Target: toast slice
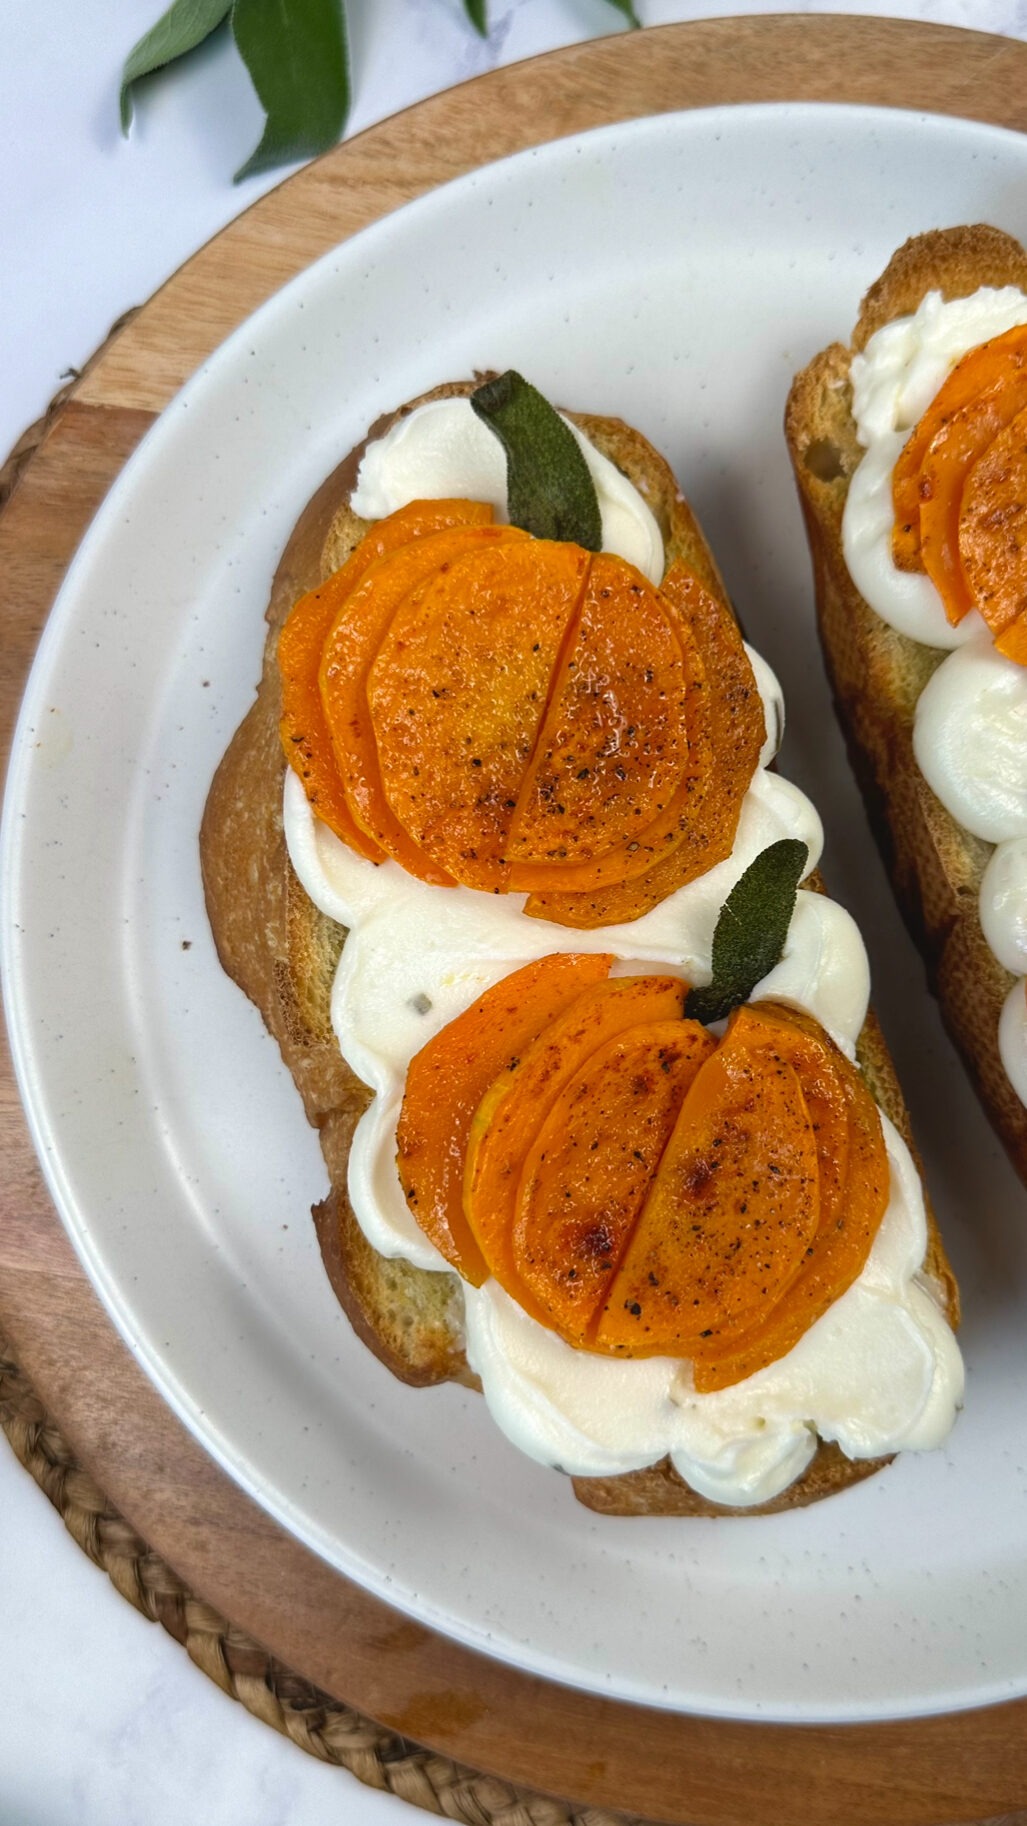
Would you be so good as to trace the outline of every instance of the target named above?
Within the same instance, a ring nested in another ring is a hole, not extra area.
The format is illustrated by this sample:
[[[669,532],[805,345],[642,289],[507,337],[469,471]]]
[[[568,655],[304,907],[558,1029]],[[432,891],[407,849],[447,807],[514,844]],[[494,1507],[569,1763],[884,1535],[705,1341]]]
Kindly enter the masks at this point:
[[[346,933],[312,904],[291,869],[282,827],[283,757],[278,733],[281,693],[275,654],[280,629],[295,599],[340,566],[368,528],[348,507],[364,445],[341,463],[306,507],[285,549],[272,586],[263,672],[255,703],[237,732],[215,776],[202,821],[201,856],[209,915],[222,965],[260,1010],[300,1091],[308,1119],[318,1129],[332,1189],[313,1214],[326,1272],[357,1334],[399,1378],[418,1387],[452,1379],[476,1386],[464,1354],[462,1293],[457,1275],[425,1271],[379,1255],[363,1237],[347,1197],[347,1161],[353,1130],[371,1095],[342,1060],[330,1022],[329,992]],[[708,548],[668,466],[642,437],[619,420],[574,414],[575,422],[636,486],[656,516],[669,560],[679,557],[723,598],[724,588]],[[693,1492],[666,1462],[651,1469],[612,1477],[574,1479],[578,1499],[596,1510],[616,1514],[711,1515],[730,1512]],[[835,1446],[822,1444],[807,1470],[780,1498],[738,1513],[762,1513],[815,1500],[877,1471],[886,1460],[851,1462]],[[908,1142],[909,1122],[879,1029],[871,1015],[860,1039],[860,1061],[872,1092]],[[956,1286],[928,1206],[930,1241],[924,1272],[953,1326],[959,1318]],[[468,395],[481,379],[438,387],[424,399]],[[417,400],[372,426],[367,441],[384,435],[393,422],[424,401]]]
[[[1013,238],[985,224],[920,234],[901,248],[864,298],[849,348],[837,343],[823,350],[796,376],[787,402],[785,428],[812,556],[819,631],[835,701],[856,774],[903,913],[924,958],[944,1018],[987,1112],[1022,1178],[1027,1182],[1027,1111],[1010,1084],[999,1056],[997,1034],[1000,1012],[1015,979],[994,957],[983,936],[978,911],[980,882],[994,847],[962,829],[927,784],[913,756],[913,722],[918,697],[946,653],[917,643],[889,626],[866,604],[849,575],[842,548],[842,519],[850,481],[862,457],[852,413],[851,361],[881,325],[915,311],[928,292],[939,291],[946,300],[970,295],[981,287],[1014,285],[1027,292],[1027,253]]]

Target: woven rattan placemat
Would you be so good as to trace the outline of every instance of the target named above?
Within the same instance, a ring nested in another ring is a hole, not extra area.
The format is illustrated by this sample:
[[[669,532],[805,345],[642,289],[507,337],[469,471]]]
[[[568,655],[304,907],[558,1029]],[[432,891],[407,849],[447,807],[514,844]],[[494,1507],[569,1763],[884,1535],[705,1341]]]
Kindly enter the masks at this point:
[[[126,1522],[74,1455],[14,1359],[8,1341],[0,1331],[0,1424],[15,1454],[57,1510],[78,1545],[144,1617],[159,1624],[183,1646],[199,1669],[252,1714],[320,1761],[342,1767],[366,1785],[467,1826],[642,1826],[597,1808],[577,1810],[560,1801],[517,1788],[423,1749],[331,1698],[294,1673],[187,1588],[171,1568]]]

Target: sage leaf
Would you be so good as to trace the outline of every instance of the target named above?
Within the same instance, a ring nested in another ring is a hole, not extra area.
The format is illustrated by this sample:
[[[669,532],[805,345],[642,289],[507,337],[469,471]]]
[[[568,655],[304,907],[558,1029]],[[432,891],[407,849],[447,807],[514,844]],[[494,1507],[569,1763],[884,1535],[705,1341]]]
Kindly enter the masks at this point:
[[[753,989],[780,960],[795,905],[798,885],[807,866],[809,848],[797,839],[781,839],[762,851],[743,873],[722,906],[715,929],[712,948],[712,982],[707,986],[690,990],[685,1003],[685,1016],[707,1024],[721,1019],[750,995]]]
[[[632,0],[609,0],[611,4],[626,18],[632,28],[641,30],[641,22],[636,13]]]
[[[137,80],[153,72],[197,47],[220,25],[230,10],[233,0],[175,0],[169,8],[131,50],[123,66],[120,93],[120,116],[122,132],[127,134],[133,114],[132,86]]]
[[[469,398],[473,410],[498,438],[506,454],[509,522],[540,538],[577,543],[588,550],[599,551],[602,543],[601,517],[595,487],[582,451],[572,431],[543,395],[513,369],[481,385]]]
[[[349,64],[343,0],[233,0],[232,32],[267,117],[264,133],[255,151],[235,175],[235,181],[280,165],[312,157],[336,144],[344,128],[350,101]]]
[[[482,37],[486,37],[488,33],[487,10],[487,0],[464,0],[464,6],[468,18]],[[620,5],[623,0],[613,0],[614,4]]]

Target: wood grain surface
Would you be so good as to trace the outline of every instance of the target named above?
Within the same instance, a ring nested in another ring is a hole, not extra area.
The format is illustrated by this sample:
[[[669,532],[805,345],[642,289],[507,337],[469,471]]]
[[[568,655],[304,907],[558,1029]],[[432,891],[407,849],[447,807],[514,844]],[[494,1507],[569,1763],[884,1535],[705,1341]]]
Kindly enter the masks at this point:
[[[1027,1803],[1027,1702],[876,1726],[760,1726],[644,1710],[561,1688],[485,1659],[388,1610],[297,1544],[235,1487],[173,1417],[125,1350],[95,1298],[52,1207],[32,1151],[6,1053],[0,1063],[0,1316],[29,1375],[79,1455],[115,1503],[188,1584],[305,1677],[399,1731],[477,1767],[585,1804],[618,1807],[658,1820],[720,1826],[979,1821]],[[444,181],[501,155],[604,123],[716,102],[831,100],[888,105],[975,118],[1022,130],[1027,124],[1027,46],[989,36],[894,21],[785,16],[709,21],[609,38],[494,73],[423,103],[334,150],[261,200],[194,257],[105,348],[53,419],[0,517],[0,593],[6,624],[0,659],[0,724],[5,758],[26,670],[54,596],[86,525],[152,419],[211,350],[264,299],[340,239]]]

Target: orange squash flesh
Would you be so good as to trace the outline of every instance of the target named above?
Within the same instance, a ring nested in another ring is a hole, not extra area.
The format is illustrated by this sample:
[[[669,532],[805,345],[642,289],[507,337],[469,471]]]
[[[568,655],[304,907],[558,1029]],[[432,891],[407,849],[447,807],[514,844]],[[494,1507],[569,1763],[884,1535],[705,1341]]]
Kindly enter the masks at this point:
[[[769,1065],[730,1026],[723,1042],[697,1071],[632,1239],[613,1278],[595,1326],[594,1342],[600,1350],[635,1356],[691,1356],[716,1327],[751,1320],[784,1297],[800,1271],[817,1229],[820,1201],[816,1138],[797,1072],[782,1058]]]
[[[440,500],[412,503],[373,526],[344,565],[316,589],[299,598],[282,629],[276,653],[282,682],[281,738],[287,761],[300,777],[309,800],[319,816],[353,849],[372,861],[384,860],[380,847],[359,827],[348,805],[339,778],[317,683],[324,641],[342,603],[375,561],[406,543],[454,525],[477,523],[491,518],[491,509],[472,502]]]
[[[591,1056],[560,1093],[528,1152],[518,1190],[512,1241],[513,1268],[552,1328],[573,1345],[583,1345],[596,1310],[632,1232],[688,1088],[703,1060],[714,1051],[715,1041],[698,1022],[680,1019],[628,1029]]]
[[[1027,665],[1027,610],[1025,610],[996,638],[995,646],[1006,657],[1022,665]]]
[[[458,556],[527,536],[513,529],[489,525],[492,510],[468,503],[477,510],[467,523],[407,542],[369,567],[356,587],[347,594],[324,640],[318,679],[322,707],[347,805],[355,822],[380,848],[418,878],[441,885],[453,885],[453,878],[421,852],[397,820],[385,797],[367,697],[367,681],[382,639],[403,600]]]
[[[307,799],[317,814],[345,844],[370,861],[383,861],[385,853],[357,824],[348,805],[335,760],[317,688],[317,674],[325,633],[362,569],[355,556],[320,587],[297,600],[283,628],[277,650],[282,686],[281,738],[287,761],[303,783]]]
[[[796,1068],[816,1134],[821,1204],[817,1233],[786,1300],[749,1329],[725,1327],[695,1350],[695,1385],[700,1392],[726,1387],[784,1356],[861,1274],[886,1208],[889,1194],[889,1171],[879,1111],[858,1071],[810,1016],[769,1003],[738,1011],[737,1024],[752,1051],[767,1066],[784,1057]]]
[[[894,468],[892,490],[895,519],[892,541],[893,558],[898,568],[911,571],[924,570],[921,542],[921,471],[931,445],[948,420],[976,402],[995,399],[1011,385],[1018,385],[1027,364],[1027,327],[1017,327],[969,351],[954,368],[909,437]]]
[[[613,958],[606,954],[553,954],[528,964],[492,987],[461,1015],[441,1030],[410,1062],[397,1132],[397,1165],[404,1194],[417,1223],[451,1265],[472,1284],[480,1285],[488,1271],[463,1212],[464,1161],[472,1118],[489,1086],[515,1063],[523,1050],[587,988],[607,976]]]
[[[507,849],[511,887],[517,891],[551,887],[582,889],[641,875],[677,837],[678,818],[698,763],[689,740],[703,683],[691,640],[683,641],[665,599],[638,571],[621,560],[601,554],[593,558],[573,634],[555,680],[536,751],[523,780]]]
[[[795,1066],[813,1125],[821,1185],[821,1214],[815,1237],[786,1300],[751,1326],[723,1326],[694,1350],[694,1377],[698,1391],[726,1387],[783,1356],[862,1272],[888,1202],[888,1167],[879,1112],[857,1070],[811,1017],[768,1001],[736,1012],[736,1029],[765,1069],[774,1069],[780,1058]]]
[[[572,545],[524,538],[453,560],[399,606],[369,672],[368,698],[386,798],[403,828],[440,869],[468,885],[495,892],[508,888],[505,853],[524,770],[535,747],[562,642],[583,591],[591,555]]]
[[[980,459],[994,447],[994,441],[1027,404],[1027,367],[1014,384],[999,394],[987,394],[948,419],[931,442],[921,470],[921,500],[920,523],[923,566],[941,596],[948,620],[956,625],[976,603],[962,559],[963,539],[961,528],[965,488]],[[994,487],[992,502],[985,501],[985,517],[993,511]],[[1000,480],[998,495],[1001,502],[1003,492]]]
[[[1025,380],[1023,408],[995,437],[973,464],[966,479],[958,521],[958,554],[968,594],[994,634],[999,637],[1027,610],[1027,384]]]
[[[765,735],[765,714],[739,628],[727,604],[709,590],[683,566],[675,564],[664,579],[661,593],[697,651],[704,683],[690,733],[698,755],[675,845],[642,875],[628,881],[584,892],[545,891],[531,895],[524,910],[529,916],[580,929],[633,921],[731,854],[743,800],[754,774]]]
[[[513,1242],[518,1191],[527,1156],[546,1117],[567,1084],[594,1053],[619,1033],[639,1025],[682,1017],[687,986],[674,977],[621,977],[599,984],[585,992],[522,1052],[514,1069],[505,1071],[490,1085],[472,1120],[466,1155],[464,1183],[464,1214],[491,1273],[531,1315],[546,1323],[545,1316],[524,1284],[518,1271]]]

